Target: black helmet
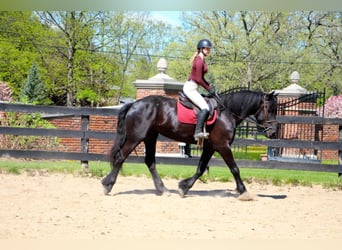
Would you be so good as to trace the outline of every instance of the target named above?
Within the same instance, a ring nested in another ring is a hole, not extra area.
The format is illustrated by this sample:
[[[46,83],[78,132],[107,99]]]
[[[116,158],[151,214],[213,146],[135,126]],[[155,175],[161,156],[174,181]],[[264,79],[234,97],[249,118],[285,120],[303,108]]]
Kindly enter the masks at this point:
[[[206,48],[211,48],[212,46],[211,42],[207,39],[203,39],[199,41],[197,45],[197,49]]]

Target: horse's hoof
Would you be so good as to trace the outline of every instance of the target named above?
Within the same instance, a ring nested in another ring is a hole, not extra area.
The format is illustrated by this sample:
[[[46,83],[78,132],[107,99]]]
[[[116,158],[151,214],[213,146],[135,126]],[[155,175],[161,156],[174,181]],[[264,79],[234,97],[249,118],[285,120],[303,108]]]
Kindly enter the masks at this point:
[[[111,189],[111,187],[106,185],[103,185],[103,189],[104,195],[108,195],[110,193]]]
[[[103,187],[103,191],[104,195],[108,195],[109,193],[108,189],[105,187]]]
[[[186,194],[182,188],[179,188],[178,191],[181,198],[184,198]]]
[[[186,194],[189,189],[187,186],[186,182],[187,181],[184,180],[180,181],[178,185],[178,189],[179,195],[183,198],[184,198]]]
[[[168,197],[171,196],[171,192],[166,188],[165,187],[163,194],[163,195]]]
[[[169,196],[167,197],[171,196],[171,192],[169,190],[165,190],[163,191],[156,191],[156,195],[159,196]]]
[[[244,201],[251,201],[255,200],[255,196],[246,191],[247,192],[245,192],[241,194],[240,195],[238,198],[239,200]]]

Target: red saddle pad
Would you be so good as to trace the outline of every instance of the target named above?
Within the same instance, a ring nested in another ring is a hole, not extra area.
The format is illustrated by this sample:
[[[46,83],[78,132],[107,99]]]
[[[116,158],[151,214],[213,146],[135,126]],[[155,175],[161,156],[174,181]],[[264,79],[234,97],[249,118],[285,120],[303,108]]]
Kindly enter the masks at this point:
[[[182,123],[192,124],[196,124],[197,123],[197,119],[196,114],[195,114],[193,109],[191,109],[184,107],[178,100],[177,102],[177,112],[178,120]],[[215,121],[217,117],[217,112],[215,109],[214,112],[212,116],[207,120],[206,124],[209,125],[213,124]]]

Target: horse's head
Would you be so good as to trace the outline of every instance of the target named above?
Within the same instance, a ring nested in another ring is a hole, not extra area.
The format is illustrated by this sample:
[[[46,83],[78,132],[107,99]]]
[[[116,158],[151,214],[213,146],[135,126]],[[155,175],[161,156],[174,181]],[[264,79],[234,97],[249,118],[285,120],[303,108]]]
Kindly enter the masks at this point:
[[[273,90],[272,92],[268,94],[264,94],[263,98],[263,102],[261,106],[255,115],[258,124],[263,125],[263,128],[265,133],[268,138],[276,138],[277,128],[276,116],[277,112],[277,94],[275,94]]]

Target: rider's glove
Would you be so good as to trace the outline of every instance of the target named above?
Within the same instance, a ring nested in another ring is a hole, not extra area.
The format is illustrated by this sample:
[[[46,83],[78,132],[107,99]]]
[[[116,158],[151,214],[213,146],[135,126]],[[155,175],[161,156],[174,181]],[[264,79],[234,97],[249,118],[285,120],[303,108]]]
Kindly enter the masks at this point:
[[[211,96],[214,96],[216,93],[215,87],[214,86],[210,86],[210,87],[209,91],[208,91]]]

